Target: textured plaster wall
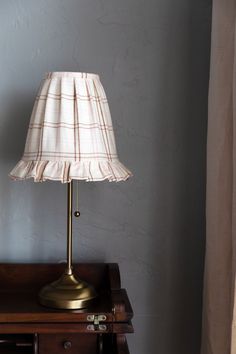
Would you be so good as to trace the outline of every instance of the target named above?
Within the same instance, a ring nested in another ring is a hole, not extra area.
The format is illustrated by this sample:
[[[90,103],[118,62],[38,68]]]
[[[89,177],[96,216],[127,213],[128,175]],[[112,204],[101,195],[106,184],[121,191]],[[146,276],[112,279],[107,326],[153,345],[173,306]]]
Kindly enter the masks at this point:
[[[202,278],[204,250],[205,153],[207,114],[207,94],[210,38],[211,0],[46,0],[2,0],[0,4],[0,69],[0,261],[57,261],[65,258],[66,222],[66,187],[58,183],[11,182],[6,175],[22,155],[30,115],[35,95],[44,71],[83,71],[99,73],[107,93],[110,104],[120,158],[134,173],[134,178],[126,183],[113,184],[105,183],[80,183],[80,208],[82,216],[75,226],[74,239],[74,258],[78,261],[110,261],[119,263],[124,287],[128,290],[135,313],[134,325],[136,333],[128,338],[131,354],[199,354]]]

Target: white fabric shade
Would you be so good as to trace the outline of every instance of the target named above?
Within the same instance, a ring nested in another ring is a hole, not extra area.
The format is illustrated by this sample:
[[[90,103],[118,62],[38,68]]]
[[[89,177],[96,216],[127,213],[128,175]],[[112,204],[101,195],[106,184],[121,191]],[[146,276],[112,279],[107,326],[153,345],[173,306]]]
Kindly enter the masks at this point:
[[[20,179],[33,178],[35,182],[50,180],[58,180],[64,183],[69,182],[73,179],[91,181],[100,181],[106,179],[110,181],[122,181],[128,179],[132,174],[118,159],[112,123],[106,95],[98,75],[94,74],[65,72],[53,72],[47,74],[43,81],[34,105],[27,136],[24,153],[22,158],[11,172],[10,177],[16,180]]]

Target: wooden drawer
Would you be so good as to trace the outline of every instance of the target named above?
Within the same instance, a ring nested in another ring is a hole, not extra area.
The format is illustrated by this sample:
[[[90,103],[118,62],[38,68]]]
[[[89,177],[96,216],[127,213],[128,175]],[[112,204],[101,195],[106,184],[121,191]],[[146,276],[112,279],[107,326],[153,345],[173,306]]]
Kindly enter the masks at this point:
[[[39,354],[93,354],[97,353],[97,336],[92,334],[40,334],[39,337],[38,348]]]
[[[0,335],[0,354],[62,354],[60,353],[69,354],[129,354],[128,346],[125,335],[119,334],[101,334],[97,333],[91,334],[85,334],[77,333],[71,334],[63,334],[52,334],[18,335]]]
[[[60,353],[69,354],[130,354],[129,351],[125,335],[99,334],[57,334],[43,334],[39,335],[38,350],[34,354],[62,354]]]

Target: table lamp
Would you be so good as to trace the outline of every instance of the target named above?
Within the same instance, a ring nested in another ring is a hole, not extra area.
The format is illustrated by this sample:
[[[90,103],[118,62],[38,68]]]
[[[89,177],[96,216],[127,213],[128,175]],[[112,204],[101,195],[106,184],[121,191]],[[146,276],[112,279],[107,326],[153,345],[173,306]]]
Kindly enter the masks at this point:
[[[11,172],[10,177],[15,180],[21,180],[33,178],[35,182],[42,182],[48,180],[59,181],[68,185],[67,210],[67,261],[64,273],[59,279],[43,287],[39,294],[39,300],[42,305],[49,307],[61,309],[78,309],[88,307],[97,296],[93,287],[79,278],[73,273],[72,260],[72,231],[73,199],[73,180],[96,181],[125,181],[131,176],[131,172],[119,161],[116,148],[112,123],[106,95],[98,75],[78,72],[52,72],[45,75],[36,98],[31,117],[23,157]],[[80,216],[78,209],[74,216]]]

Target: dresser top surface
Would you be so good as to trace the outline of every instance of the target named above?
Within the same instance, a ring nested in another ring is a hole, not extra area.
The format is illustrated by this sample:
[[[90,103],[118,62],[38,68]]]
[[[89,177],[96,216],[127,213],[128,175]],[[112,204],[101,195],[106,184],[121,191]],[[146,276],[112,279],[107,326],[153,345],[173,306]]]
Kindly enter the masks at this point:
[[[129,322],[133,316],[133,312],[125,289],[121,289],[120,280],[119,268],[117,264],[109,263],[74,264],[75,273],[79,274],[80,278],[92,284],[96,289],[98,294],[98,298],[89,308],[77,310],[59,310],[45,307],[39,304],[38,297],[38,293],[41,287],[50,282],[57,279],[61,274],[64,268],[63,264],[5,264],[0,264],[0,322],[5,323],[34,322],[32,323],[49,322],[65,323],[68,322],[86,322],[88,315],[97,315],[102,314],[106,316],[106,322]]]

